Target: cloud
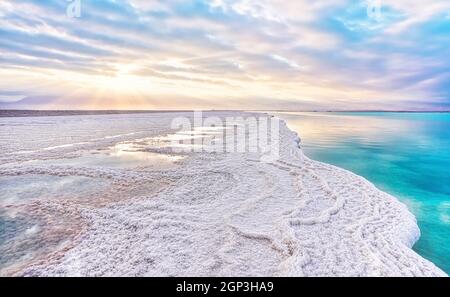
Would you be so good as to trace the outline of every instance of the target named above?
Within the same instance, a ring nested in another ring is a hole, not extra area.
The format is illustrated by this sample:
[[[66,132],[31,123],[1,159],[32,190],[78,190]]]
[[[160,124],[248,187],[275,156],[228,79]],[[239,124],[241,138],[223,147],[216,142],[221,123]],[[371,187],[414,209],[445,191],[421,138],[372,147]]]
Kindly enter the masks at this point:
[[[404,19],[394,24],[389,28],[387,30],[388,33],[395,34],[399,34],[413,27],[427,22],[431,20],[435,17],[439,17],[442,15],[444,15],[450,11],[450,2],[446,0],[421,1],[407,0],[385,0],[387,6],[391,7],[403,13],[404,15]]]
[[[66,16],[67,2],[62,0],[7,0],[0,3],[0,101],[21,105],[69,106],[75,108],[115,107],[146,108],[200,107],[221,108],[279,108],[349,109],[369,106],[382,109],[390,107],[427,106],[434,108],[440,101],[444,106],[448,102],[449,62],[448,16],[450,5],[446,0],[422,2],[407,0],[382,0],[381,19],[375,21],[367,16],[367,1],[329,0],[325,1],[239,0],[186,0],[161,1],[153,0],[81,0],[82,17],[73,19]]]
[[[26,96],[19,94],[21,93],[11,92],[7,92],[3,91],[5,92],[0,93],[0,103],[8,103],[17,102],[25,98]]]

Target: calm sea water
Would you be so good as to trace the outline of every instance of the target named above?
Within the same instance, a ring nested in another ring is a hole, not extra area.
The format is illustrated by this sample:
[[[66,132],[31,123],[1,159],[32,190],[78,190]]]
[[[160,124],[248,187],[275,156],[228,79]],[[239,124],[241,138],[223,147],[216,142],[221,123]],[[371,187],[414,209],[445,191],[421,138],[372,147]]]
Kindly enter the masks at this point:
[[[450,113],[396,113],[368,112],[348,113],[276,113],[277,116],[286,120],[289,127],[299,133],[302,140],[302,147],[307,156],[313,159],[335,165],[347,169],[368,179],[381,189],[397,197],[409,207],[416,217],[422,234],[420,239],[414,247],[417,252],[450,274]]]

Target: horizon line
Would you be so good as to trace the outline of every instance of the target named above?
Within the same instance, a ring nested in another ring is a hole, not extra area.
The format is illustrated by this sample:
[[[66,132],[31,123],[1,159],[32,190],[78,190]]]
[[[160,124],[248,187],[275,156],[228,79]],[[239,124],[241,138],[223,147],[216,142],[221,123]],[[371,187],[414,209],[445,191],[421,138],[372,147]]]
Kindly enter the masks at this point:
[[[97,115],[120,114],[153,113],[187,112],[201,111],[206,112],[231,112],[235,111],[248,112],[278,112],[282,113],[284,112],[299,113],[303,112],[308,113],[332,113],[343,112],[352,113],[363,112],[368,113],[373,112],[396,113],[450,113],[450,110],[286,110],[266,109],[262,110],[236,109],[182,109],[178,110],[164,109],[159,110],[157,109],[149,110],[101,109],[43,109],[0,109],[0,118],[9,117],[22,117],[45,116],[64,116],[87,115]]]

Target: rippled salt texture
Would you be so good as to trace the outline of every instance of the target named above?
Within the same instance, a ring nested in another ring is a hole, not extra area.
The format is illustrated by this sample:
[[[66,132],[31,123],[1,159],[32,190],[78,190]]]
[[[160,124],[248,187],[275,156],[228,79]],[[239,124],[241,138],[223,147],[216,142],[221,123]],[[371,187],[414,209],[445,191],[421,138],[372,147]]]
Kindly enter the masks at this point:
[[[392,194],[406,204],[417,219],[421,234],[419,241],[414,246],[414,250],[446,272],[450,272],[450,131],[450,113],[409,113],[375,112],[297,113],[277,113],[276,115],[286,120],[288,127],[302,134],[302,147],[306,155],[316,160],[342,167],[367,178],[382,190]]]
[[[2,148],[6,153],[0,157],[0,180],[9,194],[2,194],[0,218],[0,275],[55,276],[89,276],[268,276],[279,275],[320,276],[345,275],[351,276],[446,275],[410,249],[420,234],[415,219],[401,202],[379,190],[362,178],[347,171],[306,158],[298,147],[298,137],[282,123],[280,128],[281,158],[268,163],[261,162],[258,153],[173,153],[170,140],[174,138],[206,138],[225,129],[197,129],[185,135],[169,128],[172,118],[179,115],[190,117],[189,113],[53,117],[0,119],[0,136]],[[125,152],[138,159],[144,154],[152,159],[156,156],[173,163],[169,166],[156,166],[155,162],[130,165],[131,160],[116,162],[113,153],[115,149],[123,150],[125,144]],[[209,113],[218,117],[251,115],[240,113]]]

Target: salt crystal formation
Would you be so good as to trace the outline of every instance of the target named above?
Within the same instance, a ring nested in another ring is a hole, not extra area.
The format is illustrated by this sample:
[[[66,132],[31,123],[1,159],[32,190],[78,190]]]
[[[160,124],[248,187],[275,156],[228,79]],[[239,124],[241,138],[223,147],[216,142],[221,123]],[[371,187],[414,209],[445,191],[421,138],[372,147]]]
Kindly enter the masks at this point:
[[[5,177],[34,175],[75,176],[98,180],[100,187],[78,193],[62,193],[61,197],[41,197],[5,207],[6,212],[20,213],[33,206],[42,216],[37,215],[36,221],[51,217],[42,236],[50,236],[55,227],[66,223],[71,232],[54,231],[65,239],[20,260],[20,265],[3,260],[2,274],[26,276],[445,276],[444,272],[414,252],[411,248],[420,235],[414,216],[395,198],[379,190],[363,178],[345,170],[308,159],[300,150],[298,136],[287,128],[283,121],[280,125],[280,158],[269,162],[261,162],[260,156],[250,153],[216,153],[200,152],[184,153],[174,166],[161,169],[143,166],[134,168],[84,166],[53,164],[52,160],[69,156],[75,158],[84,152],[113,145],[121,141],[147,141],[149,153],[168,153],[170,149],[150,140],[173,133],[170,127],[170,118],[184,114],[167,113],[161,114],[88,117],[88,123],[72,123],[83,116],[46,119],[56,135],[65,126],[73,130],[75,146],[59,143],[60,148],[43,150],[41,146],[50,145],[46,138],[33,141],[31,136],[22,151],[10,143],[4,146],[10,151],[1,158],[0,175]],[[12,239],[8,239],[2,254],[12,257],[17,246]],[[216,112],[208,114],[220,117],[233,116],[254,116],[254,114]],[[116,138],[106,137],[109,130],[120,132]],[[112,118],[122,125],[100,125],[107,122],[115,123]],[[51,225],[57,213],[60,223]],[[32,159],[47,160],[43,162],[26,162]],[[90,128],[96,130],[91,136],[86,133]]]

